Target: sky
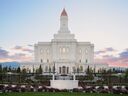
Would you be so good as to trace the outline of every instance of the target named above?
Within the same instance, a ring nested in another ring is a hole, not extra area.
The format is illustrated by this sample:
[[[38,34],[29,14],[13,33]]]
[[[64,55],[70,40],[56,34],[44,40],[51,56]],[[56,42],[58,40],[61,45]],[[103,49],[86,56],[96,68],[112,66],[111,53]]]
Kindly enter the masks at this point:
[[[94,44],[95,46],[95,61],[98,62],[103,63],[107,63],[111,66],[113,66],[128,67],[128,0],[0,0],[0,62],[13,61],[28,61],[33,60],[33,45],[38,42],[41,41],[51,41],[52,38],[53,40],[53,34],[57,33],[59,29],[59,25],[60,21],[59,22],[61,11],[62,13],[63,8],[65,8],[68,14],[69,22],[69,28],[71,32],[71,33],[75,34],[75,38],[79,41],[88,41]]]

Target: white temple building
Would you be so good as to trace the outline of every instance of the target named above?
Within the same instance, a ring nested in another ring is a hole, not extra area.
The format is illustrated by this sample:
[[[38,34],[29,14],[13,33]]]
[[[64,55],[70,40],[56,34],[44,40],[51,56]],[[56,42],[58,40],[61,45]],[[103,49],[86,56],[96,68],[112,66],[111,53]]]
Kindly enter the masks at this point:
[[[104,69],[109,69],[108,64],[95,64],[94,61],[94,44],[93,44],[89,42],[79,42],[75,39],[75,35],[71,33],[68,27],[68,15],[64,8],[63,10],[60,17],[60,28],[57,34],[54,34],[54,38],[50,41],[52,42],[37,42],[39,43],[35,44],[34,49],[35,62],[30,62],[22,63],[21,66],[22,69],[25,68],[28,70],[34,71],[33,69],[39,68],[40,64],[44,72],[41,74],[47,75],[51,74],[55,71],[56,74],[61,75],[70,75],[74,73],[80,73],[77,75],[83,75],[85,74],[88,67],[96,70],[106,68]]]

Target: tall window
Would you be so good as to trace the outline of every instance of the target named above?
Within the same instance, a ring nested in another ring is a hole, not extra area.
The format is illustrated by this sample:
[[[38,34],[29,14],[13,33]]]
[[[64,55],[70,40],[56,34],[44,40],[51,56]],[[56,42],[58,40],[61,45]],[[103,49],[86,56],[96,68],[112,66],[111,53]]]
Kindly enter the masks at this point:
[[[67,75],[69,72],[69,67],[67,67]]]
[[[65,47],[61,47],[60,49],[60,53],[64,54],[69,52],[69,48]]]
[[[81,59],[79,61],[81,64]]]
[[[46,53],[49,54],[49,49],[46,49]]]
[[[88,60],[86,58],[86,63],[88,63]]]
[[[79,51],[80,55],[82,52],[81,48]]]
[[[40,49],[40,53],[43,53],[43,49]]]
[[[61,75],[61,67],[59,67],[59,72]]]
[[[47,63],[49,63],[49,59],[47,59]]]
[[[62,53],[65,53],[66,52],[66,48],[62,48]]]
[[[87,52],[89,51],[85,50],[85,54],[89,53]]]
[[[40,62],[42,63],[43,61],[41,58]]]

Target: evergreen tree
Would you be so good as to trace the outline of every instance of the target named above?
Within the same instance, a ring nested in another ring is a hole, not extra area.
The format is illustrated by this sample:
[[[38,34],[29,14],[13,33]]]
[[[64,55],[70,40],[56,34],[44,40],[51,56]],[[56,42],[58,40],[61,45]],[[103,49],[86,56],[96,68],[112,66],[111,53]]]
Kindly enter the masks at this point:
[[[11,66],[9,66],[8,71],[9,72],[13,71],[11,70]]]
[[[23,74],[26,74],[27,72],[28,71],[24,68],[22,71]]]
[[[88,80],[93,80],[94,79],[93,72],[92,67],[91,69],[88,65],[87,72]]]
[[[4,66],[3,71],[5,74],[8,70],[8,68],[6,67],[5,68]]]
[[[125,73],[125,77],[128,78],[128,69],[126,69]]]
[[[0,63],[0,73],[2,73],[2,65]]]
[[[125,82],[128,83],[128,69],[126,69],[124,79],[125,77]]]
[[[21,71],[20,67],[17,68],[17,73],[20,73]]]
[[[51,71],[51,67],[49,67],[49,74]]]
[[[42,68],[40,64],[38,71],[39,74],[42,74]]]
[[[88,65],[87,72],[85,73],[89,74],[90,73],[90,69]]]

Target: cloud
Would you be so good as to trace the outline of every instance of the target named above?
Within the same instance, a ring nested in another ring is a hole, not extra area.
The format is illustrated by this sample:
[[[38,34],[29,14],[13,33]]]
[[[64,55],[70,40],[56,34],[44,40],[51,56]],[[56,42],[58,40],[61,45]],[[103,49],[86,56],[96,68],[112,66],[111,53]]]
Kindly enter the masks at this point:
[[[15,59],[19,59],[26,56],[26,54],[21,53],[17,53],[15,54],[10,56],[10,58]]]
[[[33,47],[33,45],[29,44],[28,45],[29,47]]]
[[[26,52],[33,53],[33,50],[29,48],[27,48],[23,46],[16,46],[12,49],[22,51]]]
[[[126,49],[126,50],[122,52],[119,54],[120,58],[127,58],[128,60],[128,49]]]
[[[18,50],[22,49],[22,46],[16,46],[12,49]]]
[[[107,47],[109,48],[105,48],[101,50],[95,52],[95,54],[98,54],[96,55],[109,52],[112,52],[117,51],[111,47]]]
[[[127,49],[123,50],[124,51],[117,53],[119,54],[115,55],[110,54],[112,55],[109,54],[105,55],[107,54],[102,55],[102,58],[98,58],[98,54],[96,52],[95,55],[95,61],[101,63],[107,63],[111,66],[119,66],[128,67],[128,49]],[[114,50],[112,49],[114,48],[110,49],[112,48],[108,49],[110,48],[105,48],[109,51],[116,51]],[[100,52],[100,51],[99,50],[99,52]]]
[[[12,52],[1,48],[0,49],[0,62],[14,61],[28,61],[32,60],[32,54],[31,56],[27,54],[23,53],[14,53],[10,55],[8,55]],[[17,46],[14,48],[18,50],[22,48],[23,47]],[[32,50],[26,49],[23,50],[26,51],[30,52]]]
[[[25,51],[31,53],[33,52],[33,50],[28,48],[23,48],[22,51]]]
[[[8,58],[8,54],[9,52],[8,51],[1,48],[0,49],[0,58]]]
[[[105,51],[96,51],[95,54],[98,54],[96,55],[103,53],[105,53]]]
[[[110,52],[113,51],[117,51],[111,47],[107,47],[109,48],[105,48],[105,50]]]
[[[32,58],[32,56],[28,56],[25,54],[21,53],[17,53],[15,54],[10,56],[11,59],[15,61],[22,61],[20,62],[25,61],[30,61]]]

